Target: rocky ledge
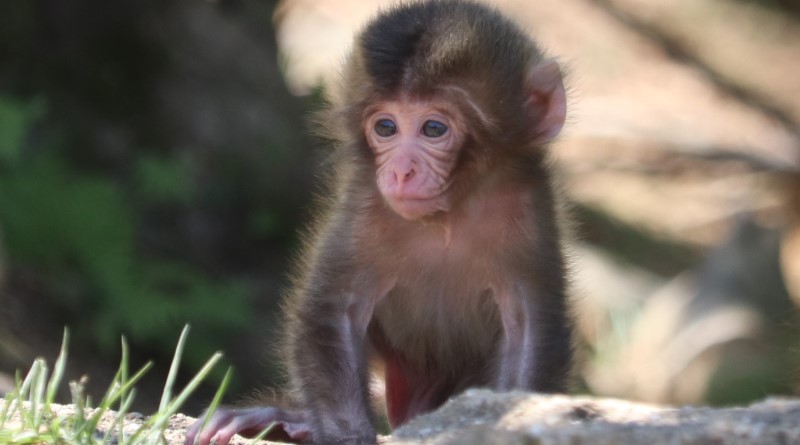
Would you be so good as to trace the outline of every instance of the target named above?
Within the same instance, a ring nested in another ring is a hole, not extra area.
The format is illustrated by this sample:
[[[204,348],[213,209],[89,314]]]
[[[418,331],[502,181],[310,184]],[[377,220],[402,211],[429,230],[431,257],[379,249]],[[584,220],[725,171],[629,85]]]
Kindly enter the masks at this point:
[[[609,399],[586,397],[533,395],[526,393],[495,393],[484,390],[472,390],[453,400],[436,412],[419,418],[396,431],[389,443],[398,445],[423,444],[471,445],[476,444],[535,445],[738,445],[779,445],[800,444],[800,399],[771,398],[745,407],[718,408],[700,407],[666,407]]]
[[[541,395],[520,392],[496,393],[486,390],[470,390],[449,402],[438,411],[418,418],[381,440],[382,445],[646,445],[800,445],[800,398],[771,398],[743,407],[716,408],[691,406],[683,407],[666,407],[619,400],[577,396]],[[182,445],[185,429],[195,420],[179,413],[172,418],[164,438],[169,445]],[[140,426],[145,417],[133,414],[128,416],[125,427],[129,432]],[[65,416],[74,412],[73,406],[52,406],[54,416]],[[107,420],[99,425],[100,430],[110,427],[113,413],[107,413]],[[251,443],[238,437],[233,440],[234,445]]]

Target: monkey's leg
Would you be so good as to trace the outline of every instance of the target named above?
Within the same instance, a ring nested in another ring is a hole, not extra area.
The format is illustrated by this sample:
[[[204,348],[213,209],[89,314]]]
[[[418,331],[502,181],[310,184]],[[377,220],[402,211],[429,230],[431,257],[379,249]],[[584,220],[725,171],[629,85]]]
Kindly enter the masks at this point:
[[[420,369],[407,362],[402,356],[396,353],[388,354],[384,353],[387,416],[392,429],[396,428],[417,416],[431,411],[442,405],[453,393],[457,385],[449,379],[443,377],[434,371]]]
[[[569,377],[572,354],[571,333],[562,281],[553,279],[517,283],[496,294],[499,304],[504,331],[504,335],[499,351],[497,372],[494,388],[502,390],[519,389],[540,392],[562,392],[566,390]],[[542,271],[536,276],[546,276]],[[530,268],[536,272],[535,265]]]
[[[250,437],[255,436],[271,424],[276,424],[264,439],[268,440],[298,443],[307,441],[311,434],[311,429],[307,419],[309,414],[304,410],[288,410],[272,407],[258,407],[245,409],[218,409],[201,432],[202,421],[196,422],[187,430],[185,444],[207,445],[211,443],[218,445],[226,445],[236,433]]]
[[[404,367],[402,361],[396,356],[385,356],[385,392],[387,415],[390,424],[393,429],[407,421],[409,416],[410,392],[410,388],[408,380],[404,372]]]

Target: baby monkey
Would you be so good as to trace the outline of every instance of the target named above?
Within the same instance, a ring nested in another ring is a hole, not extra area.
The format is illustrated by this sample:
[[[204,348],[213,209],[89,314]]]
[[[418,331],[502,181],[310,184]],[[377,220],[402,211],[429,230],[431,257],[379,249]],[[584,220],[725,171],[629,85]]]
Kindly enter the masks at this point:
[[[308,234],[285,310],[287,319],[284,355],[291,383],[285,401],[264,407],[217,411],[202,430],[200,421],[187,432],[186,443],[225,445],[235,433],[254,434],[275,421],[274,438],[314,444],[374,444],[377,438],[370,398],[369,368],[384,372],[387,415],[393,428],[440,405],[469,387],[555,392],[565,391],[572,357],[564,262],[557,218],[557,202],[547,161],[547,143],[559,133],[565,120],[566,100],[559,64],[544,57],[534,42],[513,23],[489,7],[465,0],[415,1],[394,7],[374,18],[357,37],[345,63],[340,84],[329,93],[329,105],[319,116],[321,126],[333,145],[328,198]]]

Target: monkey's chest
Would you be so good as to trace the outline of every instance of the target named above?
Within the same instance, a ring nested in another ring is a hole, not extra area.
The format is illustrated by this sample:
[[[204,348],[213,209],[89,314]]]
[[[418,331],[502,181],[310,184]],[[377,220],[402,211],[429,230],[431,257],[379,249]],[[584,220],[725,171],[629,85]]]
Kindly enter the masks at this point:
[[[481,256],[474,255],[464,256],[464,252],[451,251],[443,252],[430,251],[425,255],[408,256],[396,264],[396,284],[378,304],[375,315],[390,346],[411,360],[423,365],[451,366],[465,363],[485,361],[496,348],[495,344],[502,331],[496,302],[490,288],[491,266],[485,264]]]
[[[381,327],[390,346],[410,359],[426,365],[432,361],[445,366],[473,365],[486,362],[490,355],[495,353],[502,334],[502,326],[493,289],[506,284],[510,278],[506,265],[522,245],[517,221],[520,206],[517,200],[502,207],[477,206],[473,215],[466,214],[450,227],[436,226],[399,227],[372,234],[379,235],[369,238],[362,238],[364,243],[375,243],[383,248],[364,250],[383,252],[370,262],[381,277],[394,285],[376,306],[375,320]]]

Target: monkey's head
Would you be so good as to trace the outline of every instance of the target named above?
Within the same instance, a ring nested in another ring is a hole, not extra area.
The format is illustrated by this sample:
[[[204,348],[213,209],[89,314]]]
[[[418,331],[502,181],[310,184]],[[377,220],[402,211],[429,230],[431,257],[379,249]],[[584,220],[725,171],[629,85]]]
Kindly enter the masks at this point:
[[[403,218],[413,220],[452,210],[496,165],[542,159],[541,147],[559,132],[565,120],[566,100],[559,67],[554,61],[545,61],[537,47],[517,26],[486,6],[457,0],[406,3],[378,16],[358,36],[345,66],[342,88],[330,99],[347,132],[345,139],[359,141],[360,157],[374,166],[376,184],[386,203]]]

